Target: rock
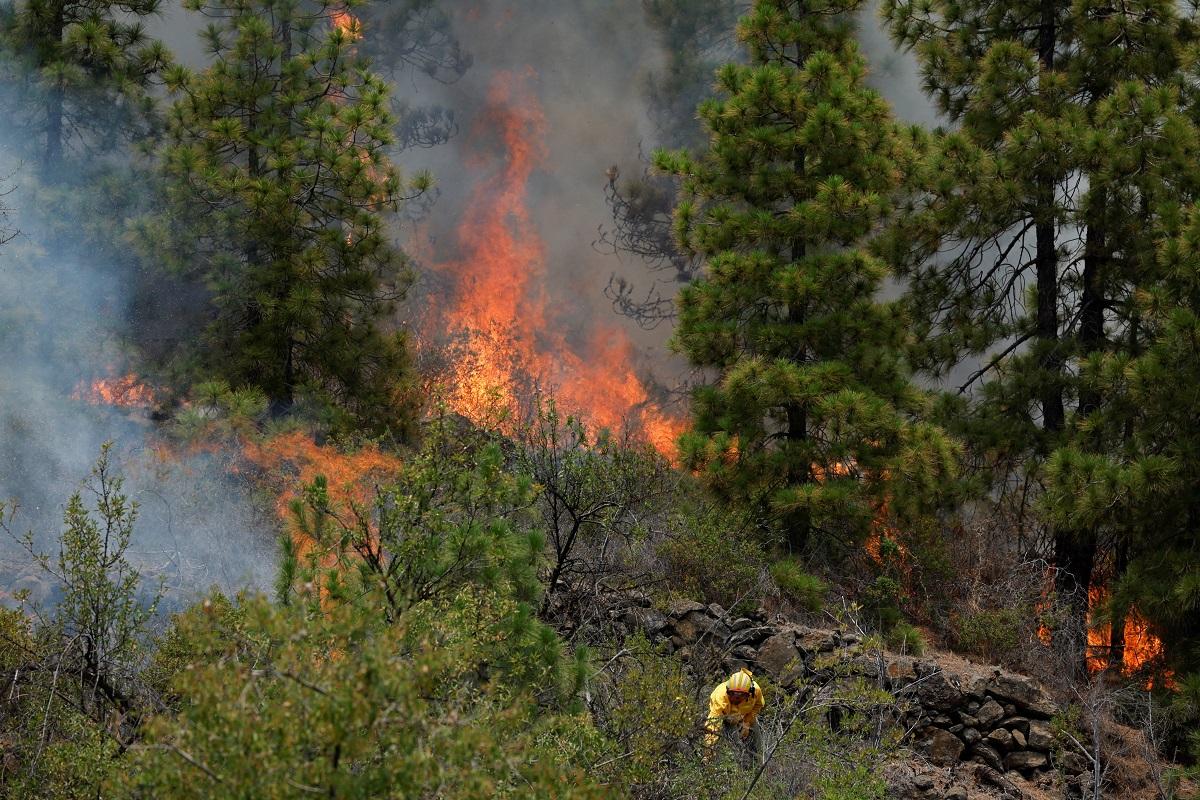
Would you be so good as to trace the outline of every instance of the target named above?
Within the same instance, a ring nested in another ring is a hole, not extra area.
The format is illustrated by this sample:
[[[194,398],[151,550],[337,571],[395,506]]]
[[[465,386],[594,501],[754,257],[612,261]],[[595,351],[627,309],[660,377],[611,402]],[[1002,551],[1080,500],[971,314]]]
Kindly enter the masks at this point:
[[[1006,769],[1012,770],[1025,771],[1044,768],[1049,763],[1046,754],[1025,750],[1019,750],[1007,754],[1004,758],[1003,764]]]
[[[671,646],[673,651],[676,651],[684,646],[686,643],[679,635],[673,635],[669,638],[669,642]]]
[[[829,630],[817,629],[800,626],[790,626],[795,635],[795,645],[807,654],[830,652],[837,646],[837,638],[834,632]]]
[[[989,743],[996,747],[999,751],[1006,752],[1013,748],[1013,738],[1010,732],[1003,728],[997,728],[990,732],[986,738]]]
[[[1049,752],[1054,742],[1054,738],[1053,731],[1049,723],[1041,720],[1034,720],[1029,723],[1027,739],[1027,745],[1030,749],[1042,752]]]
[[[750,645],[758,645],[773,633],[775,629],[765,626],[744,628],[732,634],[728,641],[729,646],[736,646],[745,644]]]
[[[741,617],[732,621],[729,626],[731,631],[735,633],[749,628],[753,626],[754,622],[750,619],[746,617]]]
[[[957,736],[937,728],[929,728],[923,736],[921,743],[926,750],[931,761],[940,766],[953,766],[959,759],[965,747],[963,743]]]
[[[640,626],[649,635],[655,635],[666,629],[669,624],[668,618],[664,615],[652,609],[642,609],[636,612]]]
[[[791,642],[789,637],[784,634],[778,634],[767,640],[757,651],[757,665],[785,687],[790,687],[804,674],[805,668],[801,653]]]
[[[963,731],[965,726],[961,723],[957,723],[947,728],[948,731],[955,734],[959,734]]]
[[[668,612],[670,616],[677,618],[681,618],[692,612],[702,612],[706,611],[706,606],[698,602],[687,600],[677,600],[671,602],[668,607]]]
[[[1061,759],[1061,765],[1067,774],[1078,774],[1088,772],[1091,766],[1088,760],[1084,756],[1077,752],[1066,752]]]
[[[1002,707],[993,700],[989,699],[974,713],[979,722],[981,728],[991,728],[1005,716]]]
[[[969,727],[978,727],[980,723],[977,719],[969,714],[960,712],[959,717],[960,721],[965,725]]]
[[[1012,731],[1020,731],[1023,733],[1027,733],[1029,729],[1029,719],[1019,716],[1011,716],[1001,721],[1000,726]]]
[[[952,710],[960,704],[963,698],[961,690],[947,678],[946,673],[938,671],[930,674],[923,678],[917,688],[917,696],[922,705],[944,711]]]
[[[968,727],[963,729],[960,735],[963,740],[969,745],[974,745],[982,739],[981,733],[975,727]]]
[[[736,658],[745,661],[754,661],[757,656],[757,649],[747,645],[742,645],[732,649],[731,655]]]
[[[719,621],[699,612],[689,612],[683,618],[675,620],[674,627],[678,635],[688,642],[693,642],[702,638],[715,642],[724,643],[730,636],[729,628]]]
[[[934,724],[940,727],[947,728],[953,723],[950,717],[944,714],[937,714],[933,720]]]
[[[974,714],[978,711],[981,706],[980,702],[973,700],[968,703],[967,707],[968,713]]]
[[[993,747],[988,744],[982,742],[973,746],[971,752],[979,761],[997,771],[1003,770],[1002,764],[999,753]]]
[[[893,688],[901,688],[906,684],[916,680],[917,676],[915,670],[915,657],[886,654],[885,670]]]
[[[1011,732],[1014,749],[1025,749],[1027,746],[1027,741],[1025,735],[1018,729],[1013,729]]]
[[[912,786],[922,792],[928,792],[934,788],[934,781],[928,774],[917,774],[912,780]]]
[[[1031,678],[1013,673],[999,672],[988,682],[988,691],[999,700],[1010,702],[1021,708],[1046,717],[1052,717],[1057,711],[1057,705],[1044,689]]]
[[[968,792],[964,787],[958,786],[954,786],[946,789],[943,795],[943,800],[968,800]]]
[[[712,603],[707,606],[707,609],[709,615],[716,619],[722,619],[727,616],[727,612],[723,607],[716,603]]]
[[[862,642],[862,637],[857,634],[849,633],[844,633],[839,638],[840,643],[844,646],[851,646],[859,644]]]

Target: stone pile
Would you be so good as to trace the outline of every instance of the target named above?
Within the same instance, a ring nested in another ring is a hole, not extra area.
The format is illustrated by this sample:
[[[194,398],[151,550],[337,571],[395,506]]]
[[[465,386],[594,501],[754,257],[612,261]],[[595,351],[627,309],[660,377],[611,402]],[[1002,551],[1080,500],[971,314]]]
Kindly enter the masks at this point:
[[[745,665],[785,690],[809,679],[829,676],[828,663],[839,663],[849,674],[871,678],[903,702],[905,729],[910,731],[911,742],[934,766],[946,768],[969,764],[1001,789],[1017,777],[1032,780],[1057,771],[1077,795],[1086,792],[1090,758],[1073,743],[1057,735],[1051,721],[1059,709],[1054,700],[1035,679],[996,667],[981,666],[951,658],[923,657],[864,650],[861,637],[853,632],[807,627],[759,611],[736,617],[718,605],[676,600],[664,611],[656,610],[648,597],[630,592],[608,607],[609,623],[625,633],[640,631],[702,672],[730,671]]]

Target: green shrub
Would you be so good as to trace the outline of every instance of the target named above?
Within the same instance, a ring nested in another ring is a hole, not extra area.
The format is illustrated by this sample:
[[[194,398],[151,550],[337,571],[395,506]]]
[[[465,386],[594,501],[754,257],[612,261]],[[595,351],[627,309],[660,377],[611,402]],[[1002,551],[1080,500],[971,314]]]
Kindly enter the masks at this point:
[[[927,645],[923,633],[914,626],[906,622],[901,621],[890,628],[885,635],[886,644],[891,649],[919,656],[923,654]]]
[[[1024,616],[1018,608],[988,610],[952,617],[951,624],[955,643],[959,649],[992,661],[1000,661],[1019,648],[1021,628]]]
[[[715,602],[729,608],[756,602],[760,593],[761,574],[765,565],[765,557],[760,545],[750,537],[740,533],[721,515],[712,513],[712,509],[702,508],[677,515],[673,521],[674,534],[658,546],[658,554],[666,563],[667,588],[690,598],[702,599],[706,603]]]
[[[782,595],[807,612],[816,613],[822,609],[828,586],[823,580],[804,571],[800,564],[794,561],[785,559],[776,562],[769,567],[771,576]]]

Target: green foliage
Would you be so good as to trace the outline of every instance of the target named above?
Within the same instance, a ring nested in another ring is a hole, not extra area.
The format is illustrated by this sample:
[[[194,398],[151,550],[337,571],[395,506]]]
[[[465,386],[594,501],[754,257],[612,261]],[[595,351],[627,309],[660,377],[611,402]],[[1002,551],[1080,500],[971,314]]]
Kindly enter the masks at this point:
[[[991,662],[1002,662],[1022,645],[1020,636],[1023,619],[1018,609],[1003,609],[987,610],[955,616],[951,622],[952,629],[958,649],[977,655]]]
[[[781,524],[791,548],[810,546],[810,532],[825,546],[854,546],[864,541],[872,519],[890,491],[920,506],[927,487],[940,488],[955,470],[954,447],[935,430],[912,419],[925,405],[924,395],[910,384],[904,359],[905,321],[898,306],[875,299],[889,268],[858,246],[891,210],[923,145],[923,136],[895,124],[882,97],[864,85],[866,69],[845,19],[857,7],[853,2],[831,5],[759,0],[739,26],[739,36],[750,49],[751,65],[726,64],[718,73],[719,98],[703,103],[699,112],[712,140],[706,154],[656,153],[655,166],[682,179],[682,198],[674,217],[680,245],[707,261],[704,275],[681,292],[674,346],[698,366],[713,368],[720,376],[693,394],[693,430],[681,440],[684,465],[701,471],[716,491]]]
[[[62,595],[48,618],[35,609],[36,627],[22,610],[0,612],[0,649],[6,654],[0,661],[8,693],[0,734],[6,743],[1,769],[8,797],[94,798],[100,785],[116,766],[115,758],[129,743],[140,717],[152,700],[140,676],[146,660],[149,624],[162,593],[144,593],[139,572],[126,558],[138,509],[122,491],[122,479],[112,471],[110,443],[105,445],[84,487],[67,501],[57,559],[36,550],[32,532],[19,537],[27,552],[58,585]],[[11,535],[6,509],[0,506],[0,526]],[[94,500],[94,508],[83,502],[83,490]]]
[[[672,534],[658,545],[658,554],[666,564],[665,574],[672,589],[689,598],[698,598],[707,603],[716,602],[730,609],[753,607],[761,593],[766,556],[754,537],[746,534],[743,523],[734,515],[720,513],[708,504],[702,504],[674,515],[670,523]]]
[[[118,795],[188,797],[235,795],[282,799],[305,789],[354,799],[384,796],[503,797],[600,797],[579,768],[563,759],[585,754],[593,738],[585,721],[570,716],[539,713],[527,692],[539,684],[510,683],[493,667],[511,655],[509,616],[518,609],[492,592],[466,590],[448,602],[411,609],[393,624],[380,624],[384,616],[371,604],[339,604],[314,615],[302,606],[278,607],[256,598],[240,604],[244,623],[231,631],[219,618],[191,613],[176,629],[201,659],[177,675],[173,687],[181,699],[178,714],[157,719],[148,725],[146,746],[138,750],[116,782]]]
[[[343,5],[325,1],[304,9],[292,3],[261,0],[249,4],[219,0],[210,6],[197,2],[192,6],[222,20],[204,34],[214,62],[199,74],[177,66],[164,75],[173,103],[168,114],[167,141],[159,155],[167,182],[164,213],[141,221],[139,237],[151,257],[165,258],[171,270],[206,285],[215,315],[199,352],[201,372],[240,387],[256,387],[268,396],[275,411],[289,410],[299,399],[341,411],[333,422],[408,435],[415,405],[404,335],[385,332],[380,324],[404,293],[408,280],[406,261],[385,233],[384,216],[431,185],[427,174],[404,183],[384,152],[393,140],[386,84],[355,59],[353,34],[332,24]]]
[[[829,586],[821,579],[804,571],[803,567],[792,559],[783,559],[772,564],[770,568],[771,577],[783,595],[802,609],[810,613],[817,613],[822,609]]]
[[[141,18],[159,13],[160,0],[33,0],[7,7],[0,17],[0,77],[9,95],[7,124],[16,127],[14,142],[38,158],[44,179],[59,180],[69,175],[63,158],[74,151],[92,158],[96,152],[111,151],[115,143],[143,138],[153,129],[149,83],[171,60],[162,44],[147,37]]]
[[[652,783],[659,779],[663,763],[685,746],[690,735],[696,731],[697,712],[681,663],[660,653],[640,633],[624,642],[623,649],[626,653],[611,678],[614,699],[603,715],[603,729],[619,753],[629,754],[615,771],[615,777],[623,783],[635,787]]]
[[[918,628],[904,621],[900,621],[887,630],[885,636],[885,641],[888,647],[894,650],[918,656],[923,655],[927,645],[924,635]]]

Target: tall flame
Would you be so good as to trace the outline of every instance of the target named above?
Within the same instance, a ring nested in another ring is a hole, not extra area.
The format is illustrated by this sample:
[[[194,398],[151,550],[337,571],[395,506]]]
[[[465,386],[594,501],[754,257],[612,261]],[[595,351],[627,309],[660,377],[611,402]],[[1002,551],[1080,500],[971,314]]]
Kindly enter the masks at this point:
[[[457,232],[459,259],[434,265],[454,283],[454,304],[441,315],[451,336],[464,342],[449,384],[450,406],[476,423],[486,421],[497,406],[512,410],[532,384],[552,387],[561,406],[598,426],[618,429],[628,425],[663,453],[671,454],[684,423],[655,403],[634,368],[634,346],[625,333],[613,324],[580,325],[578,319],[569,319],[569,309],[555,310],[547,293],[546,249],[529,211],[529,181],[546,157],[544,113],[530,85],[532,70],[521,73],[498,73],[490,88],[485,111],[471,134],[475,164],[482,170],[487,167],[487,149],[499,149],[497,169],[474,188]]]
[[[1130,609],[1124,618],[1123,634],[1122,672],[1132,675],[1152,666],[1161,659],[1163,652],[1162,642],[1151,630],[1148,621],[1134,609]],[[1108,593],[1105,588],[1093,585],[1087,594],[1089,607],[1087,644],[1087,665],[1090,672],[1096,673],[1108,668],[1112,644],[1112,624],[1099,622],[1095,619],[1097,608],[1106,601]],[[1171,674],[1163,675],[1165,684],[1169,686],[1173,683]]]

